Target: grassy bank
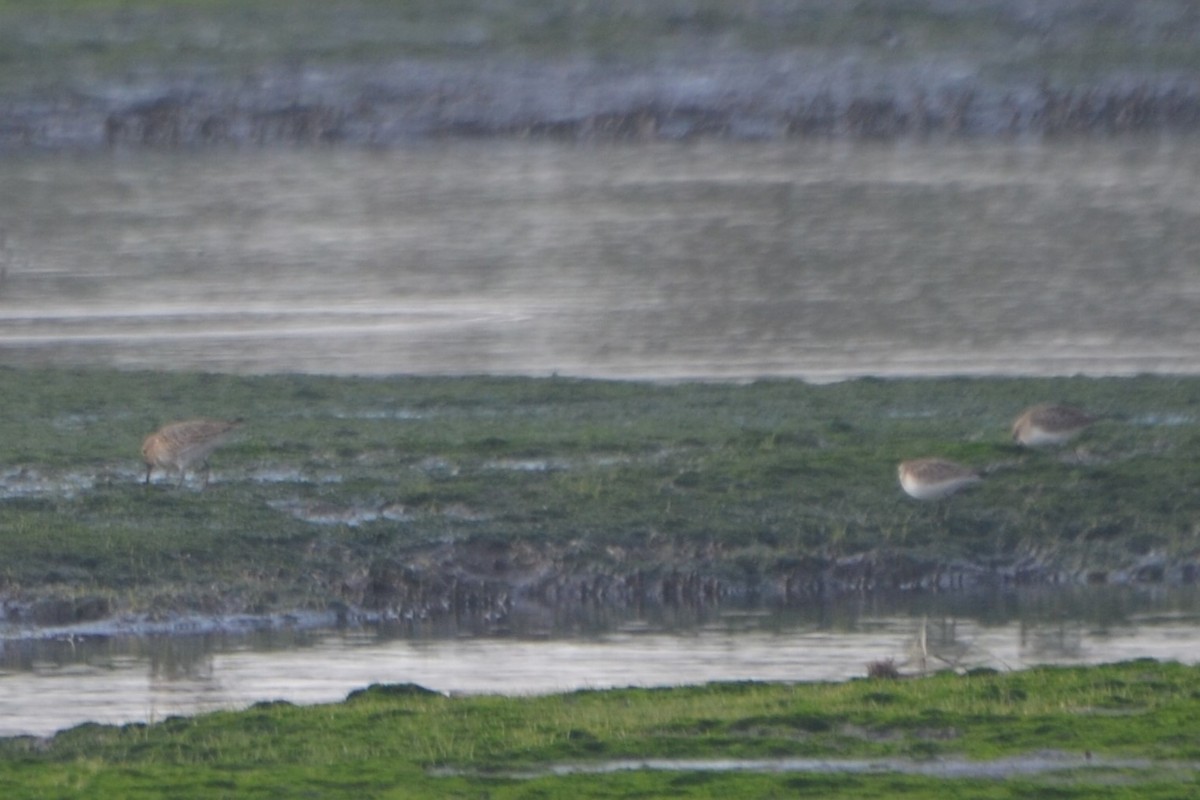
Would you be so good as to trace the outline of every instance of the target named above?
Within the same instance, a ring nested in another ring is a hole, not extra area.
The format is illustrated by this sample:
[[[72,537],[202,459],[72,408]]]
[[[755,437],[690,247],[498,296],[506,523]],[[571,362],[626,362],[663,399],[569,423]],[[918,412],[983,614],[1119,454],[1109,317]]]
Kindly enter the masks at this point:
[[[379,686],[353,694],[341,704],[301,708],[282,703],[121,728],[85,725],[45,740],[22,738],[0,741],[0,788],[6,798],[71,797],[507,797],[970,797],[1184,798],[1196,790],[1195,766],[1200,757],[1200,670],[1145,661],[1093,668],[1042,668],[1019,673],[942,674],[915,680],[862,680],[841,684],[727,684],[657,690],[589,691],[535,698],[445,697],[411,686]],[[670,762],[651,769],[604,770],[604,766],[650,759],[765,761],[759,770],[707,770]],[[810,759],[824,764],[825,771],[774,770],[786,759]],[[938,774],[936,764],[960,764],[963,775]],[[1022,773],[1025,766],[1051,761],[1051,769]],[[992,775],[983,771],[988,763],[1004,765]]]
[[[519,595],[535,601],[639,602],[749,595],[785,600],[815,591],[888,589],[985,580],[1188,580],[1200,539],[1199,380],[1195,378],[862,380],[818,387],[794,381],[664,385],[560,379],[456,378],[357,379],[21,369],[3,371],[0,429],[0,587],[13,620],[58,623],[131,611],[265,612],[298,608],[361,607],[399,613],[425,613],[434,608],[500,608]],[[193,416],[246,417],[242,431],[212,457],[213,481],[205,491],[194,478],[141,485],[140,439],[164,421]],[[1108,416],[1067,449],[1027,452],[1011,445],[1007,425],[1025,405],[1043,400],[1067,400]],[[943,502],[921,504],[901,494],[894,472],[899,459],[931,455],[946,456],[986,470],[984,485]]]

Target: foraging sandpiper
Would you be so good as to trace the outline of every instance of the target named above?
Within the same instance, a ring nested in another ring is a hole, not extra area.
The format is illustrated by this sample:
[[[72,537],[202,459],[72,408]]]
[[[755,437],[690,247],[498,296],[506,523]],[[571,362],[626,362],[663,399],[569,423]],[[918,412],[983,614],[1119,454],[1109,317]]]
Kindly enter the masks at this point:
[[[1038,404],[1027,409],[1013,422],[1012,435],[1014,441],[1026,446],[1058,445],[1066,442],[1095,422],[1097,418],[1076,407],[1052,404]]]
[[[204,487],[208,485],[209,474],[208,457],[216,447],[223,443],[231,432],[241,424],[241,420],[228,421],[207,419],[192,419],[167,424],[145,438],[142,447],[142,455],[147,467],[145,482],[148,486],[155,466],[164,470],[177,469],[180,473],[179,487],[183,484],[188,469],[198,462],[204,465]]]
[[[981,482],[982,478],[973,470],[955,462],[939,458],[920,458],[901,462],[898,468],[899,481],[905,492],[913,498],[921,500],[936,500],[950,495],[968,486]]]

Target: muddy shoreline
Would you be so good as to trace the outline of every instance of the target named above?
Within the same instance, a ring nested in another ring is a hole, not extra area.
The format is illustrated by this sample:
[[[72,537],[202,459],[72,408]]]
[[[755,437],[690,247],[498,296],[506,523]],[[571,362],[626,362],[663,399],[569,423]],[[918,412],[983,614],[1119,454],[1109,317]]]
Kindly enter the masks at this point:
[[[339,573],[314,576],[327,597],[337,598],[323,607],[261,610],[219,593],[181,597],[159,596],[157,611],[135,613],[98,594],[37,591],[37,597],[11,593],[0,602],[9,639],[79,636],[179,634],[394,624],[435,624],[449,620],[494,631],[506,631],[516,622],[598,610],[643,613],[649,609],[740,607],[789,609],[859,597],[954,593],[966,596],[1032,588],[1096,586],[1190,586],[1200,581],[1200,561],[1151,555],[1111,569],[1079,568],[1030,553],[984,563],[965,559],[945,560],[899,549],[879,549],[851,555],[777,555],[754,562],[743,553],[725,553],[720,543],[674,545],[666,549],[607,547],[599,554],[583,543],[564,547],[540,542],[481,540],[426,546],[401,557],[372,559]]]

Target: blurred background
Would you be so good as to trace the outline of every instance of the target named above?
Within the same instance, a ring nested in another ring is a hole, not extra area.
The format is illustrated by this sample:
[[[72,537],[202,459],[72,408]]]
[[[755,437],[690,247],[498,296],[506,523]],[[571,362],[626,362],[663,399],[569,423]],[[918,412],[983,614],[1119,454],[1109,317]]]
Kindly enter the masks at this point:
[[[0,362],[253,372],[564,374],[613,377],[742,379],[777,374],[824,381],[857,375],[1192,373],[1200,363],[1200,199],[1194,189],[1200,169],[1200,3],[1049,2],[949,0],[902,2],[495,0],[491,2],[64,0],[52,4],[0,3]]]

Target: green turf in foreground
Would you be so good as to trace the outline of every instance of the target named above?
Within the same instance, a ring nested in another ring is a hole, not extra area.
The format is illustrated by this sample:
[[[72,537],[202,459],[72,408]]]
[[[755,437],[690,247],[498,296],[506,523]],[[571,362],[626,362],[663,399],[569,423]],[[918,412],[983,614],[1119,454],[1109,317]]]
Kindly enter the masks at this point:
[[[865,796],[1007,798],[1037,796],[1106,798],[1187,797],[1198,788],[1192,770],[1200,761],[1200,668],[1141,661],[1093,668],[1043,668],[1015,673],[943,674],[921,679],[854,681],[842,684],[720,684],[672,689],[592,691],[533,698],[445,697],[411,687],[373,687],[339,704],[308,707],[275,704],[122,728],[82,726],[43,742],[23,739],[0,740],[0,790],[6,798],[70,797],[724,797]],[[1094,764],[1139,762],[1138,766],[1088,766],[1021,777],[951,779],[885,772],[866,774],[765,773],[643,770],[561,776],[544,774],[550,766],[648,758],[725,759],[819,758],[828,760],[899,759],[905,763],[947,759],[985,760],[1045,754],[1093,754]]]

